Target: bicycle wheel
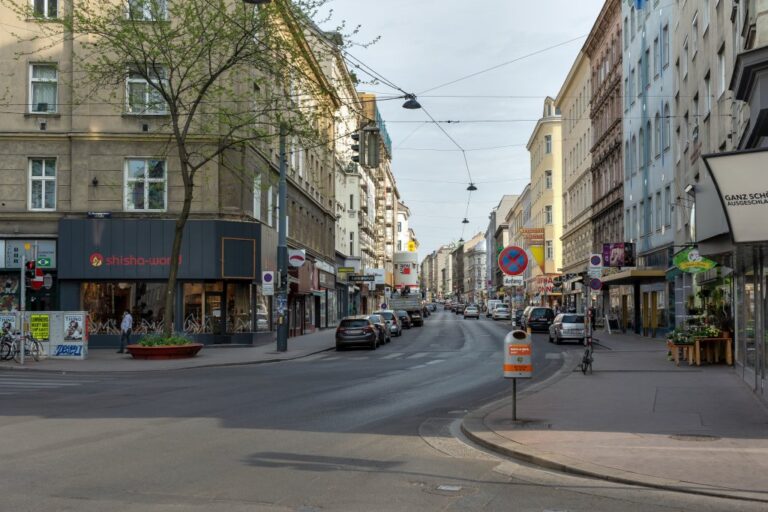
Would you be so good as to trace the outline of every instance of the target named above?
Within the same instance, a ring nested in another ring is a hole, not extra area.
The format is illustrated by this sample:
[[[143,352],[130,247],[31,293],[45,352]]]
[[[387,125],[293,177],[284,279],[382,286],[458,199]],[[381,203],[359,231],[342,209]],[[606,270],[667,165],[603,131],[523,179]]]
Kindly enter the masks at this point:
[[[12,358],[12,344],[10,341],[3,339],[0,343],[0,360],[8,360]]]
[[[38,341],[33,339],[29,342],[29,346],[28,355],[31,355],[35,361],[39,361],[42,353],[42,345]]]

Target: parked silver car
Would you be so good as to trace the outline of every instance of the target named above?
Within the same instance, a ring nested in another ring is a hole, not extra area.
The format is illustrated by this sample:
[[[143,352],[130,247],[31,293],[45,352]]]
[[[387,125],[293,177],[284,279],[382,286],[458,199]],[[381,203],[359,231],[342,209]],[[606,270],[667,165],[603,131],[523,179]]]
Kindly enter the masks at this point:
[[[583,343],[585,336],[585,318],[583,314],[561,313],[553,321],[549,328],[549,342],[554,342],[558,344],[565,340],[577,341]]]
[[[472,318],[479,319],[479,311],[478,307],[474,305],[470,305],[465,308],[463,314],[464,319],[468,318]]]
[[[511,320],[511,311],[508,305],[504,304],[499,304],[494,308],[492,316],[493,320]]]

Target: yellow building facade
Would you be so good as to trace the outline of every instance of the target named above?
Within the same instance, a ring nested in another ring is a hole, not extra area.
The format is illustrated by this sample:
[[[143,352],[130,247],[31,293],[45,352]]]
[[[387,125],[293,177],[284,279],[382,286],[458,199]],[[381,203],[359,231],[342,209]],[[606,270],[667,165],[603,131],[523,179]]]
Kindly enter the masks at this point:
[[[557,281],[562,272],[562,244],[561,239],[563,231],[562,172],[562,118],[553,98],[547,97],[544,102],[543,112],[535,127],[527,145],[531,160],[531,187],[530,191],[531,209],[530,227],[526,231],[526,236],[530,250],[534,257],[531,275],[527,287],[534,303],[545,304],[561,304],[561,294],[555,290]]]

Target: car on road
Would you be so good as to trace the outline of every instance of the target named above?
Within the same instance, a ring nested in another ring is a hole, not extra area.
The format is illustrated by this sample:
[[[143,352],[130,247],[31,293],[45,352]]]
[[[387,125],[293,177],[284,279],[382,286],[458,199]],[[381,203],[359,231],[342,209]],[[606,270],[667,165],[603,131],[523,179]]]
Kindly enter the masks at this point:
[[[490,299],[487,303],[486,318],[491,318],[492,317],[494,308],[498,305],[502,303],[502,301],[497,299]]]
[[[465,304],[457,304],[454,306],[454,310],[455,314],[462,314],[466,306]]]
[[[375,312],[373,314],[382,316],[385,320],[389,322],[390,332],[392,336],[398,337],[402,335],[402,326],[397,316],[395,311],[391,310],[380,310]]]
[[[530,328],[532,332],[534,331],[547,332],[555,317],[554,311],[548,307],[532,307],[526,311],[528,312],[523,314],[523,328],[526,329]]]
[[[424,318],[421,312],[419,311],[412,311],[411,313],[410,311],[410,316],[412,324],[415,327],[420,327],[424,325]]]
[[[335,342],[336,350],[341,350],[348,347],[359,346],[364,346],[374,350],[378,347],[380,335],[378,329],[372,321],[366,316],[352,316],[343,318],[340,322],[335,335]]]
[[[376,314],[368,315],[368,319],[375,325],[379,333],[379,346],[390,342],[391,340],[390,330],[388,321],[380,315]]]
[[[492,316],[493,320],[511,320],[512,316],[510,308],[507,304],[498,304],[494,309]]]
[[[434,303],[430,303],[428,306],[429,311],[432,312],[436,312],[437,310],[437,305]]]
[[[562,313],[556,316],[549,328],[549,342],[554,342],[559,345],[562,341],[569,340],[583,343],[585,336],[585,319],[584,314]]]
[[[409,315],[406,310],[397,310],[396,315],[401,324],[401,327],[405,329],[410,329],[414,326]]]
[[[465,307],[463,314],[464,319],[471,318],[479,319],[479,308],[476,306],[472,305]]]
[[[515,310],[513,315],[514,319],[514,324],[518,326],[521,326],[521,321],[524,310],[523,308],[519,308]]]

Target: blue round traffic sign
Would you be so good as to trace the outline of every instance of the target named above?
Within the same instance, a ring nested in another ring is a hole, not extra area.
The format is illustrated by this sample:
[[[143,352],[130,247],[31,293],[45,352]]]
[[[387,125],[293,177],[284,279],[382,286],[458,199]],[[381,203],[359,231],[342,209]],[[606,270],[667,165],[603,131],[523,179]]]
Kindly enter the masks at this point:
[[[592,291],[598,291],[602,289],[603,284],[601,280],[596,278],[592,278],[590,282],[590,287]]]
[[[520,275],[526,270],[528,263],[528,257],[524,249],[514,246],[510,246],[502,250],[498,258],[498,265],[502,272],[507,275]]]

